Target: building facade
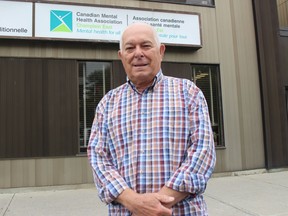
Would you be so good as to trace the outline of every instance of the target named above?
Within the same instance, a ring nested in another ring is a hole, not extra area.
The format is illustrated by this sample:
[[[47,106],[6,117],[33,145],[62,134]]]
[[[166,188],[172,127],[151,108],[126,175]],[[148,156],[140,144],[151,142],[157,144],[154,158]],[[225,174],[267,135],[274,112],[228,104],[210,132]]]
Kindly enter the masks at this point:
[[[90,183],[92,179],[91,170],[87,160],[86,150],[96,105],[106,92],[126,82],[126,75],[117,54],[119,47],[117,40],[122,30],[117,28],[134,21],[143,21],[153,24],[166,48],[162,69],[165,75],[186,78],[194,81],[203,91],[207,100],[213,129],[217,156],[216,172],[228,172],[264,168],[276,168],[288,165],[288,128],[287,123],[288,91],[287,58],[288,44],[285,26],[287,8],[280,8],[285,2],[262,0],[214,0],[151,1],[133,0],[82,0],[36,1],[0,1],[1,16],[13,15],[23,21],[23,27],[15,27],[13,20],[9,23],[0,22],[0,188]],[[25,8],[25,12],[17,13],[20,7]],[[284,15],[278,17],[278,9]]]

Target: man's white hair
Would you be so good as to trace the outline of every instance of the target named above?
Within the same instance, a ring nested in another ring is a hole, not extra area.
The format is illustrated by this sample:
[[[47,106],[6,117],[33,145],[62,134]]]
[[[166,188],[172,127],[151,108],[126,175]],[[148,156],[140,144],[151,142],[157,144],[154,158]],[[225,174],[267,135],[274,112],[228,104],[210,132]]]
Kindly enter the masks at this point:
[[[141,24],[139,25],[144,25],[150,28],[152,31],[154,38],[154,39],[156,43],[157,47],[160,47],[161,44],[157,33],[154,27],[153,27],[149,24],[142,22],[136,22],[138,23],[133,23],[129,25],[125,28],[121,34],[120,40],[119,43],[119,47],[120,51],[122,51],[123,41],[123,35],[127,29],[131,27],[132,26],[137,25]]]

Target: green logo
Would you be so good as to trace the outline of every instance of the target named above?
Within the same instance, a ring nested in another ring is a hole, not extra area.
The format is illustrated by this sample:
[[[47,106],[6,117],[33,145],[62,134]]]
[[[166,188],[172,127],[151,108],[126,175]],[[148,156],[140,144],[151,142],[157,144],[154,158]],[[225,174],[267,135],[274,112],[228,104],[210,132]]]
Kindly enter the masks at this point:
[[[50,31],[55,32],[72,32],[72,12],[70,11],[50,10]]]

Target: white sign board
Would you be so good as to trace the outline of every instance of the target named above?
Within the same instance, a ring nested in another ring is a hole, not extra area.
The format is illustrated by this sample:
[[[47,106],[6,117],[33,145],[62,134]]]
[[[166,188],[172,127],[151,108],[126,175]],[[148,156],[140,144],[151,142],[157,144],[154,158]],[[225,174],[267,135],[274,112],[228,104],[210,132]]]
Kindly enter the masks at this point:
[[[32,37],[32,2],[18,2],[4,1],[0,1],[0,13],[1,17],[0,22],[0,36],[7,36],[28,37]]]
[[[71,39],[90,40],[114,42],[118,42],[120,38],[121,32],[128,24],[135,22],[145,22],[150,24],[155,27],[162,43],[193,46],[201,46],[200,19],[199,15],[195,14],[178,14],[165,12],[153,11],[134,10],[117,8],[78,6],[58,4],[40,3],[35,3],[35,37],[42,38],[62,38]]]

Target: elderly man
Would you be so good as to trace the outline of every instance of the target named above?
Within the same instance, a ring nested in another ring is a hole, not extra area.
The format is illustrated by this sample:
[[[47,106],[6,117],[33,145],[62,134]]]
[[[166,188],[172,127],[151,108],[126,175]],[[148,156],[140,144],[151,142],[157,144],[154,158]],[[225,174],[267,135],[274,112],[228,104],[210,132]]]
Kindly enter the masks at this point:
[[[134,23],[127,27],[121,36],[119,55],[127,75],[127,82],[106,94],[98,105],[91,133],[88,150],[88,154],[94,176],[94,180],[101,200],[108,204],[109,215],[129,215],[138,216],[173,215],[178,216],[207,215],[207,208],[202,196],[215,165],[215,151],[207,104],[201,90],[188,80],[164,76],[161,69],[161,64],[166,47],[160,43],[156,32],[150,25],[143,23]]]

